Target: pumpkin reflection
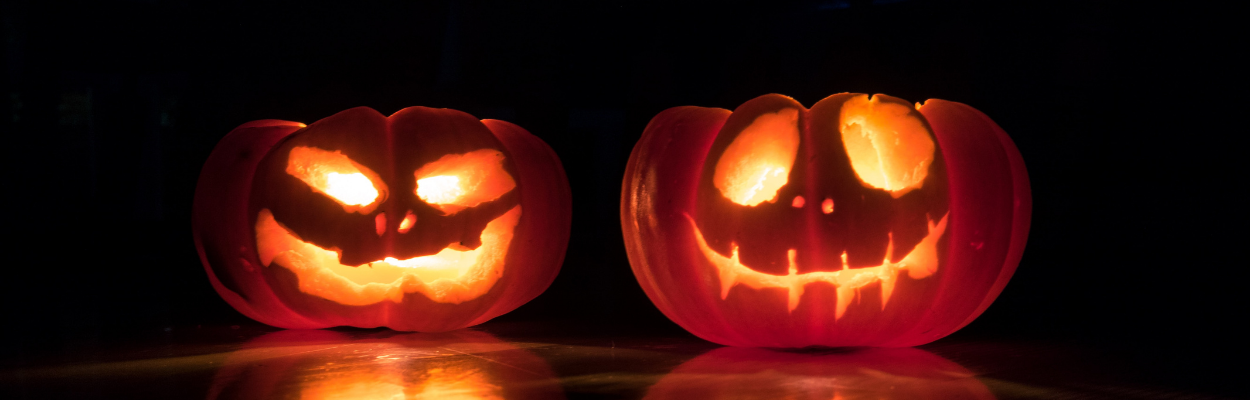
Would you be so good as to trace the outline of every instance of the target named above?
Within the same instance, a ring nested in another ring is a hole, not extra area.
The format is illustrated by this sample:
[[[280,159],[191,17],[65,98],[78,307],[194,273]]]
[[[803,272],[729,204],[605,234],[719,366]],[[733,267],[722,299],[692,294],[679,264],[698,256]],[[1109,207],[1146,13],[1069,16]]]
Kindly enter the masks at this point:
[[[721,348],[700,356],[679,366],[649,389],[646,399],[713,399],[736,398],[833,399],[946,399],[950,398],[973,399],[994,399],[988,388],[975,378],[974,374],[956,363],[924,351],[911,348],[870,348],[810,353],[787,352],[755,348]]]
[[[465,331],[437,334],[397,334],[385,332],[359,337],[331,331],[281,331],[262,336],[249,342],[229,356],[215,378],[209,392],[208,399],[253,398],[295,398],[309,400],[389,399],[471,399],[562,398],[563,394],[553,373],[545,361],[533,354],[481,332]]]

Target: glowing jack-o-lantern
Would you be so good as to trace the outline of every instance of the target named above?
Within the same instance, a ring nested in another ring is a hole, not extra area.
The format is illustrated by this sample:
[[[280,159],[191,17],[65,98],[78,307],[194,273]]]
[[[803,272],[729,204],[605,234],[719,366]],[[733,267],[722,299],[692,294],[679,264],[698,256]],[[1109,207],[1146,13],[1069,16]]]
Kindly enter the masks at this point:
[[[958,330],[984,311],[1005,286],[1021,257],[1028,228],[1031,203],[1026,172],[1018,151],[1005,133],[982,113],[962,104],[934,99],[915,105],[886,95],[845,94],[826,97],[809,110],[785,95],[764,95],[733,110],[687,107],[669,109],[654,118],[633,150],[624,180],[621,217],[630,262],[643,289],[660,310],[679,325],[707,340],[729,345],[783,347],[826,346],[912,346],[932,341]]]
[[[217,145],[204,167],[196,192],[193,221],[196,245],[214,288],[230,304],[249,317],[271,325],[288,328],[318,328],[345,325],[415,331],[443,331],[474,325],[509,311],[537,296],[552,282],[561,264],[569,233],[572,200],[560,161],[545,143],[517,126],[503,121],[478,120],[460,111],[412,107],[386,117],[365,106],[341,112],[308,126],[284,121],[256,121],[235,129]]]

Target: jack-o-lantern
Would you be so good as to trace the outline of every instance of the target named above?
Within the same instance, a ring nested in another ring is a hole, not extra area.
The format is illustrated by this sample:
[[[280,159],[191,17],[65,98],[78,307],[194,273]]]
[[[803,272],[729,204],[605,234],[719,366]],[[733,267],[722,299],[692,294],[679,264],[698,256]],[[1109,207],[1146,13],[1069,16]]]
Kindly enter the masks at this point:
[[[335,326],[385,327],[408,331],[444,331],[474,325],[517,308],[545,290],[555,278],[567,247],[571,214],[571,194],[559,159],[544,142],[517,126],[503,121],[477,119],[456,110],[410,107],[386,117],[368,107],[349,109],[310,125],[272,120],[251,122],[235,129],[219,143],[205,164],[196,191],[193,220],[196,245],[213,286],[224,299],[242,313],[263,323],[286,328],[319,328]]]
[[[1005,133],[981,112],[960,103],[936,100],[914,105],[890,96],[845,93],[827,97],[808,110],[791,98],[775,94],[758,97],[733,110],[681,107],[666,110],[653,119],[632,152],[623,185],[621,217],[627,249],[635,275],[648,296],[667,317],[701,338],[727,345],[781,347],[828,346],[909,346],[931,342],[961,328],[983,312],[1001,291],[1019,263],[1027,234],[1031,204],[1026,172],[1018,151]]]

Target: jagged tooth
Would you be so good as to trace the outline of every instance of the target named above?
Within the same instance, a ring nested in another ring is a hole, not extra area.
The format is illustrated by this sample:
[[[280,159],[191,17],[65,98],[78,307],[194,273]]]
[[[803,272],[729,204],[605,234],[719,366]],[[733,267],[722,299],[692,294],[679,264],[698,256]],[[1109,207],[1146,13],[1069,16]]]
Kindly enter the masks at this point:
[[[891,231],[888,235],[889,241],[888,240],[886,255],[882,265],[884,266],[883,271],[886,277],[878,276],[881,288],[881,307],[883,311],[892,295],[898,272],[898,266],[894,265],[891,261],[893,257],[894,245],[893,235]]]
[[[837,298],[837,302],[835,316],[835,321],[841,318],[855,295],[855,289],[844,286],[840,286],[836,288]]]
[[[894,244],[892,232],[888,232],[888,240],[887,249],[885,257],[886,264],[893,258]]]
[[[793,286],[788,289],[788,313],[792,313],[797,307],[801,299],[801,297],[804,291],[803,284],[799,284]]]
[[[789,275],[793,276],[798,274],[797,257],[797,249],[788,249],[787,254],[789,265],[788,272],[789,270]]]
[[[735,274],[731,271],[726,270],[722,270],[721,277],[721,294],[722,300],[726,299],[731,288],[737,283]]]
[[[788,312],[791,313],[796,309],[801,299],[806,283],[796,279],[791,279],[788,291]],[[788,249],[787,254],[789,264],[788,271],[790,277],[797,277],[798,273],[797,258],[797,249]]]
[[[733,268],[717,265],[720,272],[721,289],[721,294],[722,300],[726,299],[731,288],[737,284],[737,274]],[[730,260],[734,263],[738,263],[738,246],[733,244]]]
[[[884,310],[892,295],[896,282],[897,282],[898,270],[891,268],[890,277],[880,280],[881,290],[881,308]]]

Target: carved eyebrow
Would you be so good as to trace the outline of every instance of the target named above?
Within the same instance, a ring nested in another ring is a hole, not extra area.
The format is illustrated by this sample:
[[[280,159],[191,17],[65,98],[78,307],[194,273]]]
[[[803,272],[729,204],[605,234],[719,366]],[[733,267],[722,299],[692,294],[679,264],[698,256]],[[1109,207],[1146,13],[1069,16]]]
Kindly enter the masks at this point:
[[[329,151],[313,147],[297,146],[292,149],[288,156],[286,173],[302,181],[315,191],[323,194],[341,204],[347,212],[358,212],[364,214],[371,212],[386,196],[386,186],[374,171],[350,159],[339,151]]]

